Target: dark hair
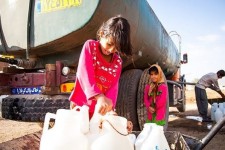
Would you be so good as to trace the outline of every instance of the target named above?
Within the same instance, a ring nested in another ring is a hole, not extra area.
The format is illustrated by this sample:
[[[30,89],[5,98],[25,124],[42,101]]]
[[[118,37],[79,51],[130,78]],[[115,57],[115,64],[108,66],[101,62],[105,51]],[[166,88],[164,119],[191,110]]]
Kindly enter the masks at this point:
[[[217,73],[218,76],[224,77],[225,75],[225,71],[223,70],[219,70]]]
[[[107,21],[103,23],[97,32],[97,38],[99,41],[100,37],[102,31],[103,35],[103,36],[107,37],[112,36],[113,39],[115,44],[116,49],[124,55],[132,55],[132,47],[130,37],[130,26],[128,21],[124,18],[120,16],[116,16],[111,18]]]
[[[155,66],[151,67],[150,67],[148,71],[149,75],[151,72],[156,72],[158,75],[159,71],[158,73],[158,68]]]

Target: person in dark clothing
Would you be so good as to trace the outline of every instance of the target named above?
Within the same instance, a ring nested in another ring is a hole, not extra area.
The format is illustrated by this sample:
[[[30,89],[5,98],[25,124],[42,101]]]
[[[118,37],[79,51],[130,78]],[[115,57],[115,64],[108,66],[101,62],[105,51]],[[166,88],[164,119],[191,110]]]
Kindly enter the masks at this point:
[[[208,106],[208,100],[206,90],[206,88],[210,88],[220,94],[222,98],[225,98],[225,95],[224,95],[219,87],[218,83],[218,79],[220,79],[225,76],[225,72],[224,70],[220,70],[216,73],[209,73],[201,77],[199,81],[197,83],[195,87],[195,93],[197,105],[198,111],[202,118],[202,122],[212,122],[212,121],[208,116],[207,118]]]

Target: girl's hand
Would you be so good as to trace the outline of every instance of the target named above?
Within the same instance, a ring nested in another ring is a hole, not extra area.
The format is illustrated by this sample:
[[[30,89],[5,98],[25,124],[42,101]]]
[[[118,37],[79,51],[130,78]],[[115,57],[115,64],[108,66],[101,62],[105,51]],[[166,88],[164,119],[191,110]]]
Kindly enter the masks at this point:
[[[105,115],[107,112],[111,111],[113,107],[112,100],[108,98],[103,94],[100,94],[96,96],[95,97],[97,101],[97,104],[95,105],[99,105],[99,109],[98,111],[101,115]]]
[[[74,104],[71,100],[70,105],[70,109],[72,109],[76,106],[75,103]]]
[[[127,129],[128,133],[131,133],[133,129],[133,125],[131,121],[127,121]]]
[[[150,113],[154,113],[155,111],[155,109],[153,107],[149,106],[148,110]]]
[[[221,94],[222,98],[225,98],[225,96],[222,92],[222,96]]]

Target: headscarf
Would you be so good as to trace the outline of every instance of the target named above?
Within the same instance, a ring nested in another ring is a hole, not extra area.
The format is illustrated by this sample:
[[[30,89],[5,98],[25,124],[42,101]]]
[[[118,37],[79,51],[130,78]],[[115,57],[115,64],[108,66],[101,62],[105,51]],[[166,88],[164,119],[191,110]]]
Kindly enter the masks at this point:
[[[152,65],[151,65],[149,69],[153,68],[151,67],[156,67],[158,71],[158,75],[159,75],[158,81],[155,82],[157,83],[155,83],[151,81],[150,82],[150,87],[148,93],[149,97],[150,96],[152,92],[153,96],[153,100],[155,104],[155,100],[158,90],[158,85],[160,85],[160,84],[165,82],[164,75],[162,70],[160,66],[156,64]]]

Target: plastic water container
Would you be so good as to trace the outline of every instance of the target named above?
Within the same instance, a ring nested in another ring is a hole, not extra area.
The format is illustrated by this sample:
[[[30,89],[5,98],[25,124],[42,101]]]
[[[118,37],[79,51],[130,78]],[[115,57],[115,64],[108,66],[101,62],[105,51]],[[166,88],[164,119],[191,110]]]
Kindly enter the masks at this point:
[[[90,150],[134,150],[134,145],[132,141],[128,135],[129,135],[127,129],[127,119],[123,117],[119,116],[111,115],[110,113],[103,116],[99,115],[97,111],[98,109],[98,105],[95,110],[96,110],[90,122],[90,131],[88,135]]]
[[[156,125],[155,123],[145,123],[144,126],[144,128],[138,136],[135,143],[135,150],[170,150],[170,148],[168,144],[167,140],[164,134],[163,127],[163,126]]]
[[[59,109],[56,114],[48,113],[46,114],[45,119],[43,131],[40,144],[40,150],[75,150],[73,149],[80,150],[88,150],[88,145],[89,147],[87,135],[85,135],[89,130],[89,120],[88,109],[87,105],[82,107],[75,107],[73,110]],[[55,124],[52,129],[48,129],[50,119],[55,119]]]
[[[223,114],[220,108],[218,107],[215,112],[215,121],[217,122],[222,119],[223,115]]]
[[[135,143],[135,150],[140,150],[144,149],[142,148],[144,144],[145,141],[148,137],[151,132],[152,128],[150,125],[151,124],[144,124],[144,127],[140,134],[138,136]]]
[[[215,114],[216,110],[218,107],[218,103],[213,103],[211,106],[211,120],[215,121]]]
[[[134,134],[129,134],[128,137],[132,144],[135,145],[136,137],[136,135]]]
[[[224,111],[224,107],[223,103],[219,103],[219,104],[218,108],[219,107],[222,113]]]
[[[225,102],[223,102],[223,105],[225,109]]]

